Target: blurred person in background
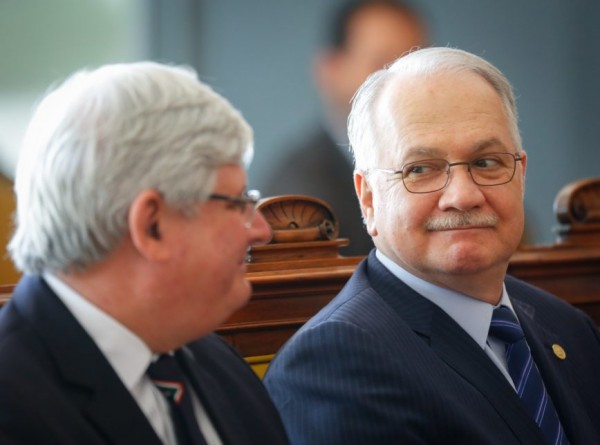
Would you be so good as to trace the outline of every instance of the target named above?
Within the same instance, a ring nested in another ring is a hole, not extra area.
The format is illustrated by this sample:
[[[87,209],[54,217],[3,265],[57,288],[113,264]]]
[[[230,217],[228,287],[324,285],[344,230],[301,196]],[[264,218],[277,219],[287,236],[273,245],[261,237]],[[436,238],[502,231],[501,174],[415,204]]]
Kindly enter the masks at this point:
[[[346,134],[346,124],[352,96],[368,75],[413,49],[427,45],[428,39],[424,22],[413,7],[401,1],[389,0],[364,0],[344,3],[334,13],[327,29],[327,45],[314,57],[314,79],[322,104],[322,120],[315,128],[307,131],[306,137],[299,141],[292,141],[281,163],[274,167],[264,181],[263,190],[267,196],[286,194],[304,194],[323,199],[331,206],[340,223],[340,237],[350,238],[350,245],[341,249],[341,253],[348,255],[365,255],[374,247],[361,219],[359,204],[353,192],[353,163]]]

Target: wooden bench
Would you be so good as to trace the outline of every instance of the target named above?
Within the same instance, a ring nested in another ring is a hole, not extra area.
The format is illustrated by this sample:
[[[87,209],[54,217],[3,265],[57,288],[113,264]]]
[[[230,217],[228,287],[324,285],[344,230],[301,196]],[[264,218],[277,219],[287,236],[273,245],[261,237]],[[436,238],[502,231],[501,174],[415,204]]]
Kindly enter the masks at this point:
[[[327,204],[314,198],[299,196],[284,196],[265,199],[260,208],[275,232],[272,244],[253,248],[247,275],[253,286],[253,295],[249,304],[230,318],[219,331],[248,358],[260,375],[273,355],[294,332],[338,293],[363,257],[342,257],[337,250],[350,241],[337,238],[338,229],[337,220]],[[576,181],[563,188],[556,197],[554,210],[558,223],[555,243],[547,246],[523,246],[513,255],[509,267],[509,273],[551,292],[586,312],[600,325],[600,178]]]
[[[9,300],[13,290],[14,286],[12,285],[0,285],[0,306],[3,306]]]
[[[252,299],[244,308],[234,314],[218,331],[248,359],[260,376],[273,355],[293,333],[338,293],[363,257],[344,257],[339,254],[339,248],[349,243],[347,239],[338,239],[339,227],[336,217],[326,203],[315,198],[305,196],[289,195],[269,198],[260,203],[261,210],[272,227],[274,236],[270,244],[253,248],[250,253],[247,276],[253,287]],[[555,198],[554,211],[557,219],[556,242],[545,246],[524,246],[513,255],[509,267],[509,273],[551,292],[586,312],[600,325],[600,178],[577,181],[564,187]],[[0,303],[8,301],[13,286],[0,286]]]

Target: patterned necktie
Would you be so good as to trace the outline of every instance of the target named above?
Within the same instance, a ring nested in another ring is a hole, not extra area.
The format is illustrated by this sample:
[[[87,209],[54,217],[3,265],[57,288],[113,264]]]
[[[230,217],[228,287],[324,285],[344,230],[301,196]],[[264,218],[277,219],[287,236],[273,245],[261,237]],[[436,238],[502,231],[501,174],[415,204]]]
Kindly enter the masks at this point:
[[[527,410],[532,416],[541,429],[549,444],[568,444],[553,403],[546,390],[542,379],[532,357],[524,336],[524,333],[517,319],[511,310],[505,306],[501,306],[494,311],[490,327],[489,335],[494,337],[506,343],[506,356],[509,373],[513,381],[516,390]]]
[[[179,445],[207,445],[200,430],[194,413],[191,396],[189,392],[189,387],[185,382],[184,374],[175,356],[168,354],[163,354],[154,362],[148,368],[147,373],[155,385],[165,397],[169,404],[174,427],[177,439]]]

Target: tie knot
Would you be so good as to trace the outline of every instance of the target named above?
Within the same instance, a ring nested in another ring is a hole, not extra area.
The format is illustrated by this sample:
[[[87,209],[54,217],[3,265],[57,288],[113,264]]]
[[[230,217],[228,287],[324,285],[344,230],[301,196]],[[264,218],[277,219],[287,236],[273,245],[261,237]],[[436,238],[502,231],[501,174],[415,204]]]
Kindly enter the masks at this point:
[[[183,397],[185,385],[183,372],[174,355],[166,354],[162,354],[157,360],[150,364],[147,370],[148,375],[155,385],[163,394],[166,398],[175,402],[179,403]]]
[[[506,343],[510,344],[524,338],[524,333],[516,317],[508,307],[503,306],[494,309],[490,326],[489,335],[494,337]]]

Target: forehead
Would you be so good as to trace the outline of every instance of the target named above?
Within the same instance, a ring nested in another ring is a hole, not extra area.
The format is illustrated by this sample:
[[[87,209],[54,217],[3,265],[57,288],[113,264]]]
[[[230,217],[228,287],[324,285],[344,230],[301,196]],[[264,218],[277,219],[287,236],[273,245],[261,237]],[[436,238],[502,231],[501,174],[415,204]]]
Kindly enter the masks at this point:
[[[476,74],[468,72],[452,73],[446,72],[427,76],[419,75],[400,75],[390,81],[383,93],[377,108],[377,113],[387,117],[389,128],[384,129],[386,142],[390,149],[379,154],[385,161],[402,161],[412,156],[417,156],[424,153],[446,158],[467,156],[475,151],[489,146],[497,151],[514,151],[514,144],[511,138],[509,121],[500,96],[486,80]]]

